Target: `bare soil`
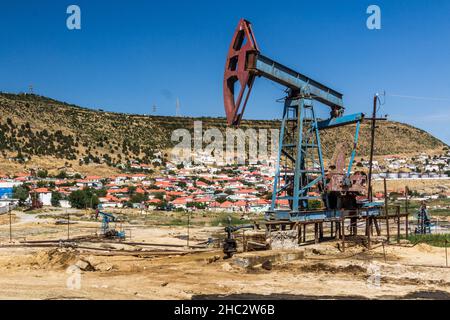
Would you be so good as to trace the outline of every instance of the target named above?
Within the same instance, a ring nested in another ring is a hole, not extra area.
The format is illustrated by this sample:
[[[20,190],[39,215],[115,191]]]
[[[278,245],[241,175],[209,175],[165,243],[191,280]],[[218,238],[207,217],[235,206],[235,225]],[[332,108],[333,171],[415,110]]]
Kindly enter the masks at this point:
[[[148,246],[84,241],[73,247],[29,247],[20,245],[18,241],[66,239],[68,225],[56,225],[52,219],[29,219],[21,223],[24,214],[17,212],[13,225],[14,243],[9,244],[9,224],[0,225],[0,299],[236,299],[423,299],[450,299],[450,269],[446,268],[445,248],[437,248],[422,244],[414,246],[405,242],[401,245],[393,244],[386,247],[386,260],[381,245],[375,245],[370,251],[361,246],[347,247],[344,253],[339,250],[337,242],[328,242],[286,251],[267,251],[240,253],[231,259],[224,260],[220,248],[210,248],[205,251],[185,248],[187,231],[185,227],[126,225],[124,227],[132,230],[132,242],[156,244],[152,249],[178,251],[162,255],[145,254]],[[190,229],[190,245],[199,244],[223,229],[219,227],[195,227]],[[66,285],[69,277],[68,268],[81,262],[88,262],[89,267],[81,273],[80,289],[71,289]],[[72,236],[93,235],[99,229],[100,223],[80,220],[70,227]],[[269,268],[263,268],[264,261],[272,261]],[[253,265],[245,266],[245,261],[252,261]],[[97,248],[97,250],[87,250],[83,247]],[[163,245],[176,245],[169,249]]]

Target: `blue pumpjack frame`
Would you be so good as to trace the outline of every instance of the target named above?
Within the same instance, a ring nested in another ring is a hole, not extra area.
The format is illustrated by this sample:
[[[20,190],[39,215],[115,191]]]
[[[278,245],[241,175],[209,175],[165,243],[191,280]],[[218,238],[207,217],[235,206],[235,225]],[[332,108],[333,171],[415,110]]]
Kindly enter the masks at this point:
[[[342,116],[344,106],[342,94],[304,75],[260,54],[256,54],[249,59],[248,68],[255,71],[258,76],[262,76],[287,87],[291,93],[285,102],[280,132],[278,159],[275,170],[271,208],[265,218],[273,220],[305,221],[323,219],[330,219],[340,217],[340,211],[330,210],[313,211],[308,208],[308,200],[317,199],[317,197],[309,196],[309,191],[319,184],[326,185],[326,181],[320,137],[320,131],[356,123],[356,129],[351,157],[347,170],[346,176],[349,177],[356,154],[357,143],[359,138],[360,125],[364,118],[364,114],[360,113]],[[315,113],[313,100],[329,106],[338,113],[332,113],[332,118],[325,120],[318,120]],[[361,210],[361,216],[368,215],[381,215],[380,207],[376,206]],[[290,200],[290,210],[276,210],[277,200]],[[293,166],[288,170],[281,166],[282,155],[289,156]],[[290,128],[287,124],[296,121],[296,132],[287,132]],[[316,165],[312,169],[306,167],[305,162],[311,159]],[[295,134],[296,141],[287,141],[285,138],[287,134]],[[323,199],[328,209],[328,200],[325,195]],[[291,195],[282,195],[290,190]],[[295,148],[295,152],[286,152]],[[290,117],[293,110],[295,117]],[[311,143],[308,139],[315,140]],[[310,117],[306,117],[309,111]]]

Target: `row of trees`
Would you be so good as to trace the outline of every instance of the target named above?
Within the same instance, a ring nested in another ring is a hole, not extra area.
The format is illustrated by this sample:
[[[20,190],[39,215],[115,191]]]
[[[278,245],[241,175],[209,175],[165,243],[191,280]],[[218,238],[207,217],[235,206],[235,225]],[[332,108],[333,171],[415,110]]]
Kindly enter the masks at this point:
[[[100,189],[86,188],[81,190],[73,191],[67,198],[73,208],[81,209],[90,208],[94,209],[97,208],[100,202],[99,197],[105,197],[107,192],[106,189]],[[13,187],[13,197],[19,200],[20,205],[24,205],[29,198],[30,194],[30,187],[27,185]],[[135,187],[129,187],[129,194],[130,200],[125,203],[125,206],[131,207],[136,203],[141,203],[148,200],[148,194],[137,193]],[[56,191],[53,191],[51,199],[52,206],[56,207],[60,206],[60,201],[66,199],[64,195]],[[157,195],[157,199],[163,199],[163,195]]]

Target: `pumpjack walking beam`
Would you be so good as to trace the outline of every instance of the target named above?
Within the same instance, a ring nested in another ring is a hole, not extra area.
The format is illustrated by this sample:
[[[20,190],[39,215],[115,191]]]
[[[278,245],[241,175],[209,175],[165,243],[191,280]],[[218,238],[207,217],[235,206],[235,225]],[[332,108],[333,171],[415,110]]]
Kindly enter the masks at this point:
[[[308,92],[311,98],[328,106],[332,109],[332,119],[342,115],[344,109],[343,98],[342,94],[324,85],[261,54],[253,33],[251,23],[243,19],[239,23],[234,35],[229,51],[226,63],[224,81],[224,103],[229,125],[239,125],[243,115],[254,81],[256,77],[264,77],[285,86],[298,94]],[[238,81],[241,87],[238,95],[235,97],[235,85]]]

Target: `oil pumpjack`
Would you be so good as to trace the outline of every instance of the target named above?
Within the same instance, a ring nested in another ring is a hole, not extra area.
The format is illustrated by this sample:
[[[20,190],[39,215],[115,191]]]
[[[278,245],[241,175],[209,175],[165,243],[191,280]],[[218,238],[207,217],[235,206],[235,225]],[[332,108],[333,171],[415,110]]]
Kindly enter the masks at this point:
[[[228,125],[239,126],[255,81],[257,77],[262,77],[286,87],[287,95],[284,99],[284,107],[282,113],[277,164],[274,177],[271,207],[265,216],[268,227],[283,230],[299,227],[297,223],[343,221],[342,218],[353,217],[352,221],[356,224],[358,219],[381,215],[381,206],[377,203],[358,203],[357,196],[367,195],[368,176],[363,172],[351,172],[356,154],[361,124],[365,116],[362,112],[344,116],[343,94],[263,55],[258,45],[250,21],[241,19],[233,36],[226,61],[223,84],[224,104]],[[355,125],[356,129],[353,140],[349,163],[345,165],[345,155],[338,155],[333,170],[325,170],[321,139],[321,132],[346,125]],[[329,108],[330,114],[329,119],[318,119],[315,105],[321,105]],[[323,204],[321,209],[316,209],[311,206],[312,200],[319,200]],[[288,203],[289,207],[279,208],[278,203]]]

